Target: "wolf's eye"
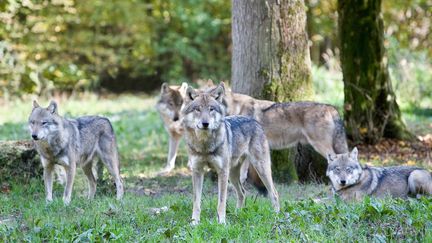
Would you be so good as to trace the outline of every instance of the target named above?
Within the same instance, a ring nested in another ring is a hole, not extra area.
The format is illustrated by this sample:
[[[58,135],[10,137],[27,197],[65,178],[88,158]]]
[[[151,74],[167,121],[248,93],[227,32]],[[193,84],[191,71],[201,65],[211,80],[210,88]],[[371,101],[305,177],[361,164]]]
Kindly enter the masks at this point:
[[[351,167],[347,167],[346,170],[348,173],[351,173],[353,169]]]
[[[210,112],[214,111],[214,107],[211,107],[209,108]]]
[[[338,167],[337,167],[334,169],[336,173],[339,173],[340,172],[340,168]]]
[[[200,112],[200,108],[199,107],[195,107],[194,111],[196,112]]]
[[[41,123],[43,126],[47,125],[49,123],[45,121]]]

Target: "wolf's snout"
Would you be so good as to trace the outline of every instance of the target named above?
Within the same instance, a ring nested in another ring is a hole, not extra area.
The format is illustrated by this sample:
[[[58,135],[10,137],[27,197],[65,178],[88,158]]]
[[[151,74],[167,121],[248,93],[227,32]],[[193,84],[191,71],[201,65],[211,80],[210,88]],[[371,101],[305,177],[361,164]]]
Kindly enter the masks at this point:
[[[340,183],[343,187],[346,183],[346,180],[341,180]]]
[[[38,140],[38,136],[35,134],[33,134],[31,135],[34,140]]]
[[[209,126],[209,122],[202,122],[203,129],[204,128],[208,128]]]
[[[179,119],[179,117],[178,116],[174,116],[173,121],[178,121]]]

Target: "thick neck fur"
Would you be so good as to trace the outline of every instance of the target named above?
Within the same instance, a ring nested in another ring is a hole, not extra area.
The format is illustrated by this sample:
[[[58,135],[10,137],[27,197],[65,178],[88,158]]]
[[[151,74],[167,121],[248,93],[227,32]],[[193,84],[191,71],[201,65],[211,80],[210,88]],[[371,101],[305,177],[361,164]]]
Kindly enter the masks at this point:
[[[58,117],[58,130],[50,132],[47,136],[46,140],[42,140],[36,141],[40,148],[44,150],[44,152],[48,153],[52,156],[56,157],[61,155],[62,151],[67,147],[69,143],[69,139],[73,131],[71,131],[68,129],[70,121],[62,117]]]
[[[204,155],[209,155],[215,153],[218,148],[224,143],[226,136],[226,128],[223,122],[217,129],[210,130],[206,130],[195,128],[186,128],[185,132],[185,136],[189,149],[193,152],[197,154]]]

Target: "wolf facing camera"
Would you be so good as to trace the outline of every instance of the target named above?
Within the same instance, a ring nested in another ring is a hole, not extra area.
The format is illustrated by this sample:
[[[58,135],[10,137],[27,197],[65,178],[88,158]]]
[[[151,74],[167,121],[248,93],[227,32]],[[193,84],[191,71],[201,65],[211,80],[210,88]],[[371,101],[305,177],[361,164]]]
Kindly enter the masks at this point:
[[[244,206],[245,191],[240,180],[240,169],[244,161],[243,157],[246,156],[258,174],[268,191],[271,202],[276,212],[280,210],[278,194],[274,186],[272,178],[269,145],[262,128],[256,120],[243,116],[226,116],[225,107],[222,103],[225,92],[223,85],[218,87],[209,92],[198,92],[191,87],[187,89],[185,101],[185,105],[182,110],[183,118],[184,134],[189,156],[189,165],[192,170],[193,194],[193,205],[192,224],[199,224],[201,209],[200,205],[205,165],[212,168],[218,173],[218,205],[217,210],[219,223],[225,223],[228,177],[233,185],[237,195],[237,208]]]
[[[387,196],[405,198],[409,196],[419,196],[423,194],[432,195],[432,180],[431,173],[424,169],[418,167],[408,166],[379,167],[363,166],[358,162],[358,151],[355,147],[351,152],[335,155],[330,153],[327,157],[328,162],[327,175],[330,179],[333,187],[333,192],[345,200],[360,200],[365,196],[383,197]]]

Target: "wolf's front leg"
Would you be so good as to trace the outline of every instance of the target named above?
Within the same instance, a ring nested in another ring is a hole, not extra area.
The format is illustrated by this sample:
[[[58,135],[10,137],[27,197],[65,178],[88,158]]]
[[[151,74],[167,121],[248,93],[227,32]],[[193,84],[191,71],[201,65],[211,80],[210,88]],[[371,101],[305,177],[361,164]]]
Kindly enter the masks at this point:
[[[76,162],[74,161],[72,161],[69,166],[65,166],[66,172],[66,183],[63,198],[64,204],[67,205],[70,203],[71,199],[72,191],[74,180],[75,175],[76,171]]]
[[[169,140],[169,149],[168,154],[167,163],[165,167],[162,171],[162,173],[167,173],[174,169],[175,165],[175,162],[177,154],[179,144],[180,140],[181,137],[174,136],[170,135]]]
[[[218,214],[218,222],[221,224],[225,224],[226,220],[225,221],[226,211],[226,202],[227,196],[228,178],[229,174],[228,169],[223,169],[219,172],[218,177],[218,210],[217,208]]]
[[[193,185],[193,207],[192,218],[192,222],[193,226],[198,224],[200,220],[201,205],[201,200],[202,188],[203,184],[204,172],[202,171],[193,171],[192,179]]]
[[[43,167],[43,173],[44,183],[46,195],[46,202],[50,202],[54,199],[52,197],[53,177],[54,163],[45,159],[42,157],[41,159]]]

